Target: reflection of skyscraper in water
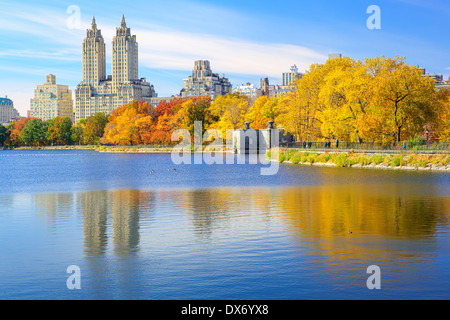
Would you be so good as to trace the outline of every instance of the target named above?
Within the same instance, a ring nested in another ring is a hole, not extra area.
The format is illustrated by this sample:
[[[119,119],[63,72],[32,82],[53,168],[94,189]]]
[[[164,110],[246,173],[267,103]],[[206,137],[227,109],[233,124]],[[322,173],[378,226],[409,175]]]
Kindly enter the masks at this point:
[[[122,191],[115,191],[112,197],[111,205],[114,249],[115,253],[119,255],[123,255],[127,254],[132,250],[137,248],[139,244],[139,216],[140,192],[135,190],[124,190]]]
[[[96,256],[105,252],[107,248],[108,241],[107,234],[107,215],[109,211],[108,205],[110,202],[110,194],[106,191],[94,191],[90,192],[85,192],[79,195],[78,200],[80,206],[81,206],[83,214],[83,226],[84,238],[85,254],[89,257]]]
[[[46,218],[48,226],[52,228],[56,227],[62,222],[67,220],[71,213],[73,201],[73,194],[69,193],[46,193],[40,194],[33,195],[33,200],[37,213],[42,214]]]
[[[90,191],[80,194],[77,199],[79,209],[83,215],[83,223],[85,254],[89,257],[94,257],[105,253],[111,244],[115,254],[120,255],[126,255],[138,248],[140,240],[139,230],[140,228],[140,214],[151,212],[154,204],[154,193],[142,192],[135,190],[120,190],[118,191]]]

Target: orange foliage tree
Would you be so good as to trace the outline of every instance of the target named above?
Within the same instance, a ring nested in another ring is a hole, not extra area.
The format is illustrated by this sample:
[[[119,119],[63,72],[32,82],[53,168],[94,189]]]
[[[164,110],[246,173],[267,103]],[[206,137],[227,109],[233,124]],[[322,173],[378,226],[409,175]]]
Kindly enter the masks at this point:
[[[154,108],[149,103],[142,101],[140,102],[134,101],[124,105],[112,111],[108,124],[106,125],[104,135],[100,141],[101,143],[112,144],[127,144],[132,145],[149,143],[151,139],[152,128],[154,124],[153,121],[156,115]]]
[[[22,144],[22,138],[21,140],[22,131],[30,120],[35,119],[37,119],[33,117],[26,117],[28,118],[23,118],[13,124],[11,129],[9,129],[9,134],[10,140],[9,142],[11,146],[17,146]]]

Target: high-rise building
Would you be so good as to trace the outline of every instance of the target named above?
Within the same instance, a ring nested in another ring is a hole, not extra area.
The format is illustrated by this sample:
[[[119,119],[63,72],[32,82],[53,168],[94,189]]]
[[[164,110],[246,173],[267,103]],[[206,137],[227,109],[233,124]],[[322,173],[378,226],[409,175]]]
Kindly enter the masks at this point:
[[[186,97],[210,96],[213,101],[218,95],[225,95],[232,92],[232,86],[228,79],[224,76],[220,78],[218,74],[212,72],[209,60],[199,60],[195,62],[194,68],[192,74],[189,78],[184,80],[183,88],[181,91],[181,95],[183,98]]]
[[[116,88],[130,80],[138,80],[138,44],[136,41],[136,36],[131,34],[131,30],[126,25],[125,18],[123,17],[119,28],[116,28],[116,35],[113,39],[112,46],[112,74],[113,86]]]
[[[73,105],[72,92],[67,85],[61,85],[56,83],[56,76],[52,74],[46,75],[46,82],[42,85],[38,85],[34,92],[34,97],[30,101],[30,116],[44,120],[44,121],[58,117],[70,117],[73,121]]]
[[[97,25],[94,18],[91,25],[91,29],[87,31],[87,37],[84,39],[82,47],[82,58],[83,80],[83,84],[90,84],[95,86],[106,79],[106,59],[105,43],[100,30],[97,29]]]
[[[283,86],[287,86],[292,85],[294,81],[298,80],[302,77],[302,73],[299,72],[297,66],[295,65],[291,66],[291,67],[289,72],[286,72],[282,73],[282,84]]]
[[[20,117],[19,113],[18,112],[14,107],[14,105],[13,101],[6,96],[5,98],[0,97],[0,124],[8,124],[12,120]]]
[[[131,30],[126,25],[125,17],[122,17],[120,27],[116,28],[116,34],[112,42],[112,75],[106,76],[106,53],[104,40],[100,29],[99,31],[94,17],[92,21],[91,28],[87,30],[87,35],[83,43],[83,80],[77,87],[75,91],[75,121],[88,117],[97,113],[101,113],[110,114],[115,109],[134,100],[141,101],[145,101],[151,103],[151,98],[156,96],[153,85],[147,82],[145,78],[139,78],[138,71],[138,44],[136,41],[136,36],[131,34]]]

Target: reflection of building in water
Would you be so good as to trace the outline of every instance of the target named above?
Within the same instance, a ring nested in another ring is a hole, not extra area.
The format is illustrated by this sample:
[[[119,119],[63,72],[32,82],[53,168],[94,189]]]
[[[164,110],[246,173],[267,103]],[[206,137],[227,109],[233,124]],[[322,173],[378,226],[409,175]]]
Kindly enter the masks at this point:
[[[109,241],[109,234],[108,227],[112,225],[112,243],[115,254],[122,255],[128,254],[132,250],[138,247],[140,238],[139,233],[140,214],[145,213],[144,208],[151,208],[146,204],[151,202],[153,193],[145,193],[134,190],[122,190],[120,191],[91,191],[82,193],[78,197],[78,204],[83,213],[83,221],[85,252],[87,256],[95,256],[103,253],[107,250]]]
[[[140,192],[135,190],[125,190],[121,191],[114,191],[111,202],[112,223],[113,231],[113,243],[116,254],[121,255],[129,253],[130,249],[134,249],[138,247],[139,243],[139,228]]]
[[[94,191],[92,192],[85,192],[79,195],[77,199],[83,211],[83,224],[84,238],[85,252],[87,256],[96,256],[102,253],[104,253],[107,248],[108,241],[107,234],[107,215],[110,210],[109,205],[111,198],[109,193],[105,191]]]
[[[36,212],[44,216],[47,220],[48,225],[51,227],[55,227],[61,222],[61,218],[67,218],[71,213],[72,206],[73,202],[73,194],[61,193],[46,193],[44,194],[39,194],[33,195],[33,200],[36,210]]]
[[[215,188],[206,190],[184,191],[176,198],[181,199],[186,213],[192,221],[195,234],[204,239],[210,240],[215,229],[225,229],[229,232],[233,232],[237,226],[237,228],[241,227],[243,223],[251,220],[253,231],[264,226],[272,224],[271,217],[277,218],[276,213],[273,196],[273,192],[265,188]]]

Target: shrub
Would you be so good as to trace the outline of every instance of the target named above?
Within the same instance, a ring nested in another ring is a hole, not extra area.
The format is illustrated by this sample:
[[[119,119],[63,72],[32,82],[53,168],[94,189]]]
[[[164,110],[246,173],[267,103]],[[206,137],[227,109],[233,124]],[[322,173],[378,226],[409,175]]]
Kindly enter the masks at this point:
[[[327,151],[325,154],[321,154],[316,158],[317,162],[324,163],[328,162],[331,158],[330,153],[329,155]]]
[[[318,155],[316,154],[312,154],[307,157],[307,161],[312,164],[315,162],[316,162],[317,158]]]
[[[420,136],[415,135],[414,137],[408,139],[407,144],[407,148],[409,149],[413,148],[417,150],[420,146],[426,145],[426,139]]]
[[[334,158],[334,163],[339,167],[346,167],[350,165],[351,164],[350,160],[347,155],[348,154],[342,153],[338,155]]]
[[[421,157],[417,160],[417,166],[420,167],[425,167],[427,166],[429,162],[428,163],[428,159]]]
[[[371,157],[370,161],[375,164],[378,165],[382,163],[384,159],[384,156],[379,154],[376,154]]]
[[[399,157],[394,157],[392,160],[391,165],[397,167],[402,165],[403,163],[403,157],[401,156],[397,156]]]
[[[361,165],[361,166],[365,166],[370,164],[371,162],[371,161],[367,155],[366,154],[362,154],[364,155],[361,155],[355,159],[355,163],[357,163]]]

